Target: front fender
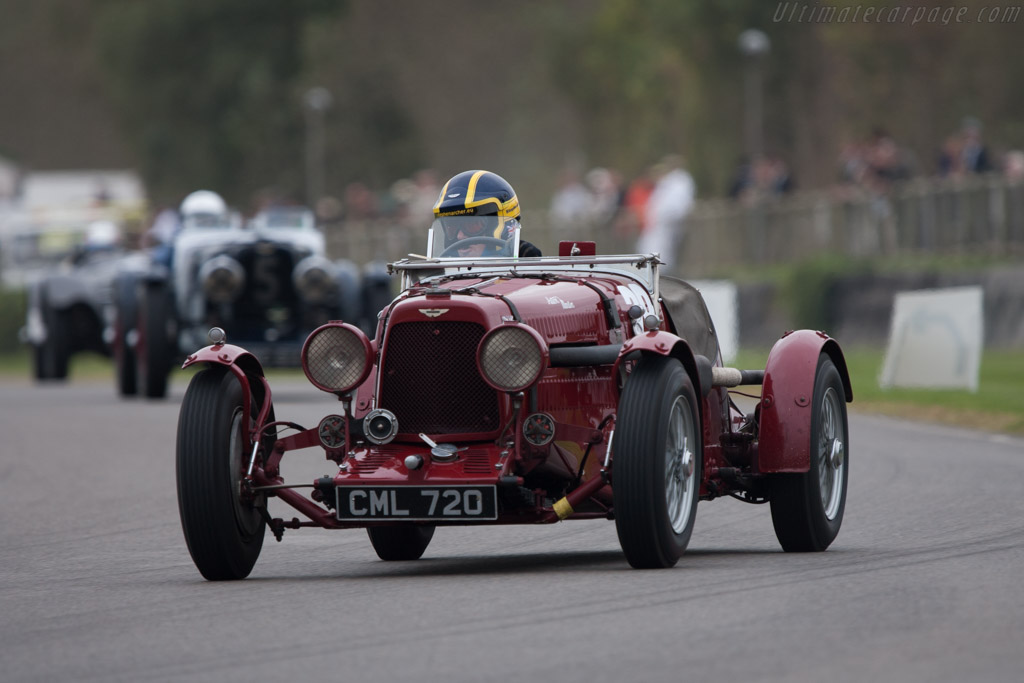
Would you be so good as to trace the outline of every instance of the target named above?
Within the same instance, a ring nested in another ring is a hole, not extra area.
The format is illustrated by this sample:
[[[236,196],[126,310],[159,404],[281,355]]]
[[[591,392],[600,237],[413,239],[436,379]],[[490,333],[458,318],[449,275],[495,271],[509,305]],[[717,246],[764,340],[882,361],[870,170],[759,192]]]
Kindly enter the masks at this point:
[[[59,310],[67,309],[78,303],[92,304],[87,287],[79,278],[65,275],[57,275],[49,278],[44,282],[46,303],[53,308]]]
[[[760,404],[758,458],[759,472],[805,472],[809,470],[811,449],[810,432],[813,395],[817,365],[821,352],[827,353],[835,365],[841,377],[847,402],[852,401],[852,389],[844,357],[838,343],[823,333],[809,330],[799,330],[785,335],[774,345],[767,360]]]
[[[624,343],[613,367],[613,376],[617,376],[621,364],[626,357],[638,352],[649,353],[677,358],[683,365],[693,382],[698,396],[705,397],[712,387],[711,362],[695,355],[687,342],[674,334],[661,330],[654,330],[631,338]],[[699,363],[698,358],[702,359]]]
[[[270,413],[272,405],[271,392],[261,364],[255,356],[241,347],[229,344],[216,344],[203,348],[187,357],[181,368],[184,369],[201,362],[224,366],[235,375],[242,387],[243,405],[243,414],[251,415],[251,397],[255,397],[259,408],[256,423],[257,429],[261,429]],[[250,424],[245,424],[247,443],[252,443],[258,435],[258,431],[254,433],[250,431]]]
[[[255,376],[263,377],[265,373],[259,360],[251,353],[239,346],[228,344],[215,344],[203,348],[188,356],[183,364],[182,369],[187,368],[197,363],[204,362],[232,367],[236,366],[245,373]]]

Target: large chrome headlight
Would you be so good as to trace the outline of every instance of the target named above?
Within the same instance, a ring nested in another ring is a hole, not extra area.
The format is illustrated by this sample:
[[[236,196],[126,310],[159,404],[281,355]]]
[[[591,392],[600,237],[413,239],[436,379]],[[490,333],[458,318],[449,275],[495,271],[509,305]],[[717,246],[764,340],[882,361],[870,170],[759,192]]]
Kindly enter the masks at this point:
[[[298,262],[293,271],[293,282],[297,292],[304,300],[314,303],[318,303],[328,299],[333,296],[337,288],[337,268],[332,262],[321,256],[310,256]]]
[[[524,390],[537,382],[548,365],[548,348],[542,337],[533,329],[525,325],[511,323],[493,329],[485,335],[478,346],[477,355],[478,364],[483,377],[490,386],[501,391],[516,392]]]
[[[199,279],[202,284],[203,291],[207,300],[214,303],[229,303],[235,300],[243,291],[245,283],[245,271],[241,264],[232,257],[225,255],[218,255],[203,263],[199,271]]]
[[[301,354],[302,366],[307,377],[313,385],[325,391],[337,393],[345,393],[359,386],[367,377],[372,367],[372,348],[369,340],[363,332],[350,324],[339,322],[331,322],[313,331],[306,340]]]

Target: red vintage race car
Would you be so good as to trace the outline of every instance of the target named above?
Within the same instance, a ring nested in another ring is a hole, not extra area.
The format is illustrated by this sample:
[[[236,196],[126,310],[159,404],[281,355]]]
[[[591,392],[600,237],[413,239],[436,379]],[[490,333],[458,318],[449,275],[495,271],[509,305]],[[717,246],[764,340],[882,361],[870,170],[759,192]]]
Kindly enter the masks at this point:
[[[287,528],[365,528],[376,553],[384,560],[415,560],[423,554],[438,526],[555,523],[563,520],[612,518],[627,562],[638,569],[674,567],[690,541],[698,501],[728,495],[750,503],[769,503],[777,538],[785,551],[823,551],[835,539],[843,519],[848,479],[848,429],[846,404],[853,397],[842,351],[836,341],[816,331],[787,332],[774,346],[762,371],[723,367],[712,320],[698,291],[681,280],[659,275],[656,255],[597,256],[593,243],[562,243],[558,257],[518,258],[518,233],[506,244],[484,236],[469,239],[486,247],[483,254],[467,256],[465,246],[435,248],[432,230],[427,252],[389,265],[402,280],[402,293],[380,313],[374,340],[348,322],[330,322],[308,335],[302,353],[302,367],[313,386],[338,396],[338,409],[311,426],[277,418],[272,393],[257,357],[225,342],[223,330],[210,331],[213,344],[190,355],[184,365],[207,364],[191,380],[181,407],[177,441],[177,478],[180,514],[190,554],[202,575],[211,581],[246,578],[258,558],[268,525],[279,541]],[[282,476],[284,456],[307,449],[308,455],[337,463],[335,475],[291,484]],[[748,415],[733,403],[729,387],[762,384],[760,399]],[[266,505],[277,496],[305,518],[272,518]]]

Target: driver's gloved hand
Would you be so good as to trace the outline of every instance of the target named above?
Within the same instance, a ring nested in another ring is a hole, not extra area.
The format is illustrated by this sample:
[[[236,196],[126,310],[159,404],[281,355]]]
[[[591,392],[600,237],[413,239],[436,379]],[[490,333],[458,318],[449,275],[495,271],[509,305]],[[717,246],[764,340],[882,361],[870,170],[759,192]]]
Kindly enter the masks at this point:
[[[541,252],[536,246],[529,242],[520,239],[519,257],[538,257],[543,256]]]

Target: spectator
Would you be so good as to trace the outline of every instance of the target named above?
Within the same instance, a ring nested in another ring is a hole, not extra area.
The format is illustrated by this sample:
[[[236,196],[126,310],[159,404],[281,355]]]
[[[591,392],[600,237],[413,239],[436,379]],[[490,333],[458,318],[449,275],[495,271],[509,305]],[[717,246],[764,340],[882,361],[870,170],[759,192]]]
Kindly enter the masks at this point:
[[[736,199],[741,199],[753,185],[753,170],[752,165],[748,157],[744,156],[739,158],[727,193],[729,198]]]
[[[622,201],[621,179],[616,172],[602,167],[597,167],[590,170],[585,177],[586,184],[593,198],[592,218],[600,225],[604,226],[612,221],[619,209]]]
[[[985,173],[993,170],[986,147],[981,138],[982,126],[979,120],[973,117],[965,117],[961,129],[962,142],[961,155],[961,162],[963,170],[967,173]]]
[[[666,267],[670,269],[675,266],[678,247],[684,236],[684,220],[692,209],[695,199],[695,185],[691,175],[685,169],[682,157],[675,155],[669,155],[660,162],[655,173],[657,178],[655,185],[647,204],[647,215],[649,222],[646,230],[641,234],[637,244],[637,252],[642,253],[658,253]]]
[[[893,251],[897,245],[894,212],[889,195],[894,185],[911,177],[911,164],[907,154],[884,128],[875,127],[868,142],[847,144],[840,155],[840,174],[849,192],[844,193],[846,200],[855,195],[866,196],[869,210],[869,228],[855,236],[858,252],[869,253],[882,247]]]
[[[907,179],[911,176],[910,165],[906,157],[906,153],[899,147],[895,140],[885,129],[876,128],[866,149],[866,169],[865,180],[871,189],[878,193],[887,193],[893,184]]]
[[[763,179],[759,184],[763,187],[773,196],[779,196],[787,194],[793,191],[795,183],[788,165],[782,158],[776,155],[770,155],[762,161],[760,175]]]
[[[841,184],[851,186],[859,186],[864,184],[868,168],[867,159],[867,143],[859,141],[851,141],[845,143],[840,151],[838,175]]]
[[[633,180],[626,189],[623,198],[623,210],[616,225],[616,233],[621,237],[630,237],[637,236],[643,233],[647,226],[647,204],[654,187],[653,168],[647,169]]]
[[[346,220],[364,220],[376,218],[378,214],[377,200],[372,191],[362,182],[356,181],[347,185],[344,191],[344,203]]]
[[[552,198],[549,211],[552,224],[556,230],[563,230],[568,227],[588,223],[593,216],[594,208],[594,196],[580,180],[578,173],[573,168],[566,168],[561,173],[558,188]]]
[[[746,204],[756,203],[771,198],[776,198],[789,192],[794,188],[788,165],[779,157],[774,154],[758,159],[752,164],[744,158],[740,162],[729,191],[729,196]]]
[[[418,170],[413,176],[414,190],[409,209],[410,213],[417,221],[422,221],[422,217],[430,215],[441,188],[436,171],[431,168]]]
[[[1003,162],[1003,170],[1005,178],[1011,183],[1019,183],[1024,177],[1024,151],[1018,150],[1011,150],[1005,154]]]
[[[962,156],[962,138],[958,135],[951,135],[944,141],[940,152],[938,164],[938,175],[941,177],[959,177],[963,175],[963,168],[961,160]]]
[[[968,174],[986,173],[994,170],[986,147],[981,138],[982,128],[980,121],[973,117],[966,117],[957,133],[946,139],[940,154],[938,169],[939,175],[943,177],[961,177]]]

